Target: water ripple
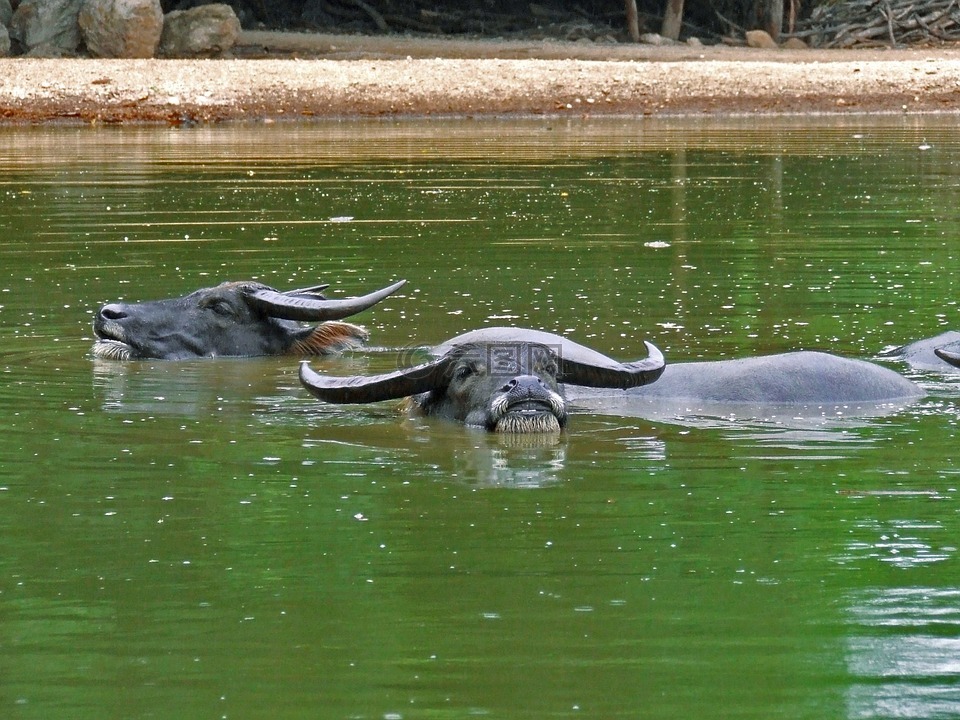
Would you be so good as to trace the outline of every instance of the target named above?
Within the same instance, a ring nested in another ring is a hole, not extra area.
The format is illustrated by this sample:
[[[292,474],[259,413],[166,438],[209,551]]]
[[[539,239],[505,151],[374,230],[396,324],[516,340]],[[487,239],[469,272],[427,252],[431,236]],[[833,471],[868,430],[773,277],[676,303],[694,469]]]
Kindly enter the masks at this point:
[[[960,622],[960,588],[905,587],[872,589],[850,596],[850,616],[854,626],[863,631],[848,638],[846,649],[847,668],[856,680],[847,690],[848,718],[957,718],[960,714],[960,639],[953,637]]]

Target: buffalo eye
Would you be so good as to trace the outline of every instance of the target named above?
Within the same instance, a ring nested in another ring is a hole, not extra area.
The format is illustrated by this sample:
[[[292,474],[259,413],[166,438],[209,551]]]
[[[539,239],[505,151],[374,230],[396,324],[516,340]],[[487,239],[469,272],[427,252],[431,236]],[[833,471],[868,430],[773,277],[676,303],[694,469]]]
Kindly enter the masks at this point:
[[[459,381],[462,381],[469,377],[477,372],[477,366],[473,363],[466,362],[458,365],[454,373],[454,378]]]
[[[236,314],[231,304],[227,301],[223,299],[213,299],[203,306],[220,316],[227,317],[234,317]]]

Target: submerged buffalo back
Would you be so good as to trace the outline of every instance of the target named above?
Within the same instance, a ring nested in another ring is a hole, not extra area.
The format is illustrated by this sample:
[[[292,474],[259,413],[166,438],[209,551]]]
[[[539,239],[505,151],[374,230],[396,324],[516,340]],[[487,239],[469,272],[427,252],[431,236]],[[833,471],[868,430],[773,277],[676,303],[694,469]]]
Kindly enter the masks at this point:
[[[915,384],[891,370],[865,361],[840,357],[822,352],[801,351],[750,358],[720,361],[677,363],[669,365],[656,383],[626,391],[628,395],[639,397],[674,398],[720,403],[808,404],[868,403],[890,402],[918,397],[922,393]]]

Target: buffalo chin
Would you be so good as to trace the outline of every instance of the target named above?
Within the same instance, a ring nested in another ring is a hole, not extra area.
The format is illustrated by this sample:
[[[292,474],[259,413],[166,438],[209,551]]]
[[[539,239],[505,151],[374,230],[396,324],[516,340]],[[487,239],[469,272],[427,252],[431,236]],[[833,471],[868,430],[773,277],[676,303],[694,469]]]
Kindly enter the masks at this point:
[[[562,426],[557,416],[550,412],[523,410],[525,411],[511,411],[502,416],[496,423],[493,429],[496,433],[507,434],[559,434]]]
[[[100,338],[96,341],[92,348],[92,354],[98,358],[113,360],[130,360],[134,355],[132,346],[118,340]]]

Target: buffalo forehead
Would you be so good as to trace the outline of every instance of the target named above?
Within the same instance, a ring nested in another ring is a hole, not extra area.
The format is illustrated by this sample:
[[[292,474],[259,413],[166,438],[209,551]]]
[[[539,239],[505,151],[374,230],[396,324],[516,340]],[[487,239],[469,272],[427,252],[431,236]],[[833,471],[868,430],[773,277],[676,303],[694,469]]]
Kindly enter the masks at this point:
[[[530,374],[543,367],[544,361],[554,362],[554,352],[552,348],[534,343],[508,342],[488,342],[486,343],[472,343],[450,347],[447,356],[455,358],[457,362],[473,362],[482,365],[491,375],[509,375]]]
[[[620,363],[596,351],[555,334],[531,329],[503,327],[492,327],[468,332],[453,338],[434,348],[432,354],[441,356],[454,349],[470,345],[507,348],[519,346],[526,343],[548,347],[559,359],[565,359],[592,366],[618,368]]]

